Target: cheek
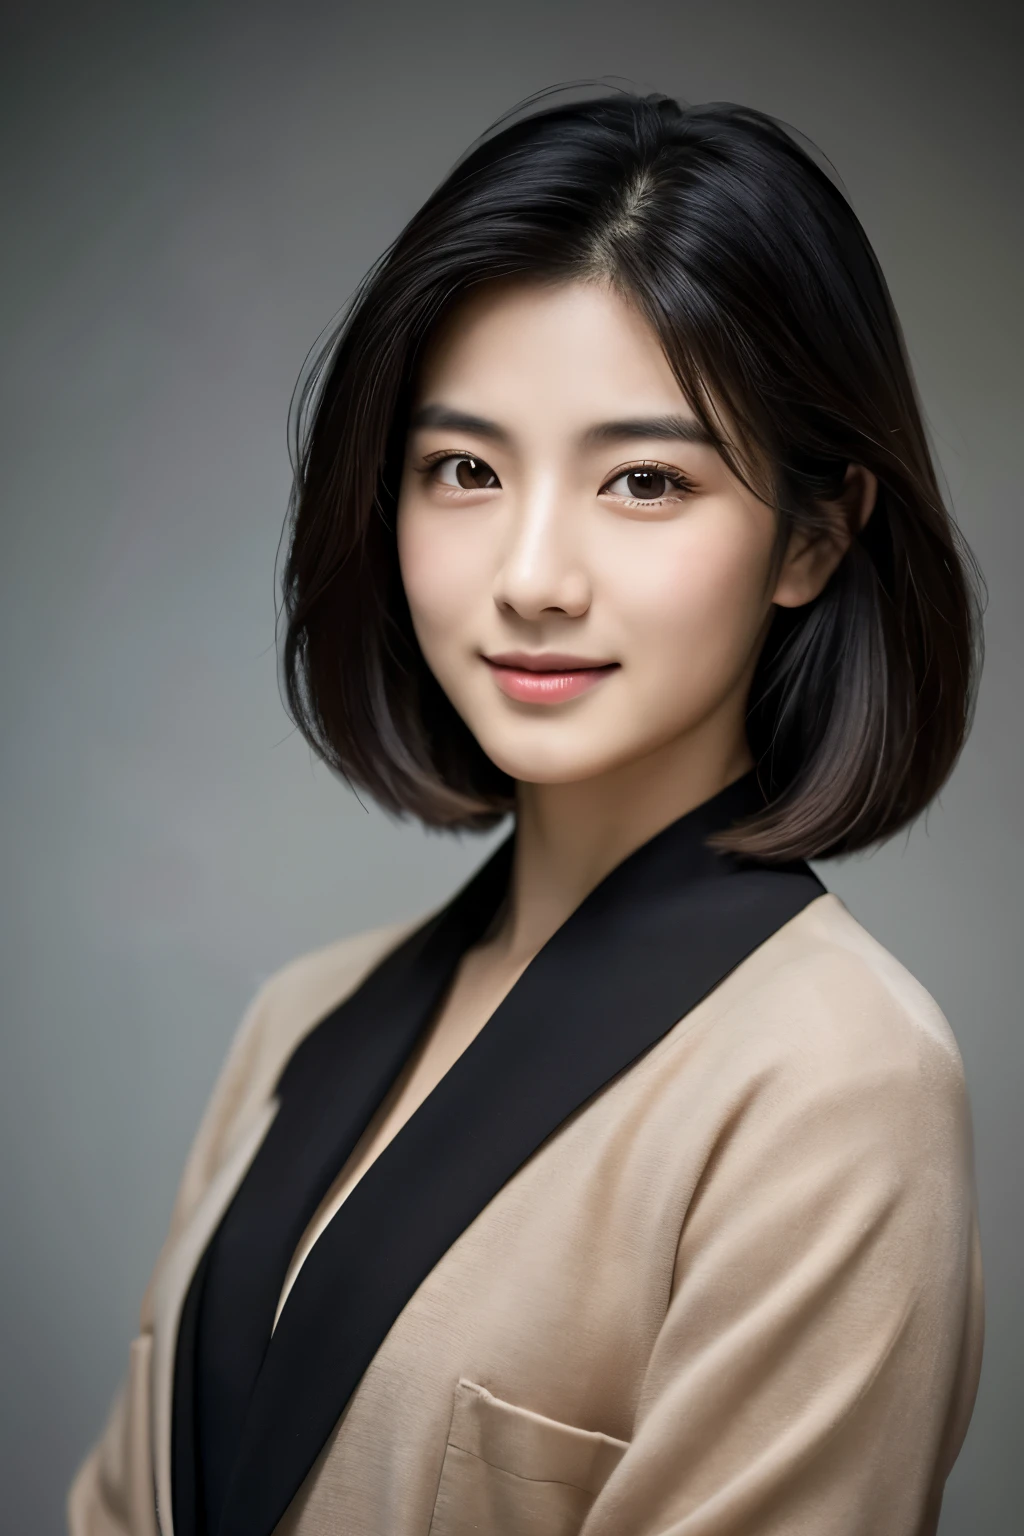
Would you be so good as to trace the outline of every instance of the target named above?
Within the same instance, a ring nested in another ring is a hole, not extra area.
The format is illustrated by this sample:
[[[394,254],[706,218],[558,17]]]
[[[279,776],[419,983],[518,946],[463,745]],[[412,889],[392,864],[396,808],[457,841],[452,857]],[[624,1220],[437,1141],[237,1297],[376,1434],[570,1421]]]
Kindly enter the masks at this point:
[[[742,664],[759,632],[770,599],[765,587],[771,546],[763,531],[744,522],[710,524],[706,530],[697,525],[666,530],[671,536],[656,545],[624,554],[606,571],[606,590],[615,593],[615,604],[631,641],[652,659],[662,658],[666,666],[677,670],[681,660],[705,670],[713,674]]]
[[[397,540],[400,571],[414,625],[420,638],[441,639],[455,627],[479,593],[482,576],[478,552],[472,539],[460,538],[450,519],[434,517],[414,509],[405,514],[400,509],[397,526]]]

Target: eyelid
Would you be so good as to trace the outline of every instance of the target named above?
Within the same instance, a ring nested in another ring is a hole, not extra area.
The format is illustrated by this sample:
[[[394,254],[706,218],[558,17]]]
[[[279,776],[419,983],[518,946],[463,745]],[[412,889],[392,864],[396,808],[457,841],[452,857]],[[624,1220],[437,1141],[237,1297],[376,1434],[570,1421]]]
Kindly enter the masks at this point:
[[[468,449],[442,449],[423,455],[422,463],[429,466],[450,459],[472,458],[481,463],[486,463],[491,468],[489,461],[476,451]]]

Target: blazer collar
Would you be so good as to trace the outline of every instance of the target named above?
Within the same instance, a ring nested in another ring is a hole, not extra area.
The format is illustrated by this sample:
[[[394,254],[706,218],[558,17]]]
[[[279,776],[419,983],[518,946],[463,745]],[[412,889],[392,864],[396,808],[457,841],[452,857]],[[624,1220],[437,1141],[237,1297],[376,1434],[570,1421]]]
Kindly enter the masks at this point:
[[[309,1471],[390,1327],[424,1278],[488,1202],[567,1117],[650,1048],[758,946],[826,889],[803,861],[771,866],[711,852],[704,839],[764,804],[753,771],[657,834],[611,872],[544,946],[464,1053],[360,1180],[306,1258],[271,1337],[272,1320],[285,1270],[308,1220],[436,1009],[463,952],[483,933],[507,887],[513,840],[508,839],[447,907],[396,948],[298,1047],[278,1082],[280,1107],[210,1250],[203,1313],[231,1331],[229,1358],[249,1363],[244,1401],[224,1398],[225,1413],[216,1415],[223,1510],[216,1536],[269,1536]],[[177,1441],[186,1475],[175,1479],[175,1536],[195,1531],[191,1427]],[[179,1362],[192,1349],[195,1339],[179,1341]]]

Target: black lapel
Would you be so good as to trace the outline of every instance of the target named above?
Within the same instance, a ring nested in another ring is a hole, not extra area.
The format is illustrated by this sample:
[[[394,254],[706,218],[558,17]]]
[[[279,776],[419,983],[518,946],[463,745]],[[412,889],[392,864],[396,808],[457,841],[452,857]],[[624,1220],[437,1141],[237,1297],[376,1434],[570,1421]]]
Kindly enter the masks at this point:
[[[278,1299],[289,1263],[308,1222],[381,1101],[406,1062],[421,1031],[435,1011],[463,952],[481,936],[507,888],[513,843],[510,837],[441,911],[387,955],[353,994],[322,1020],[291,1057],[276,1087],[282,1106],[194,1274],[183,1306],[176,1345],[172,1425],[172,1498],[175,1536],[216,1536],[253,1390],[266,1352]]]
[[[520,1166],[577,1108],[653,1045],[750,953],[826,889],[805,863],[768,867],[715,854],[704,846],[705,835],[764,805],[751,772],[658,834],[610,873],[544,947],[466,1051],[356,1186],[306,1259],[258,1370],[217,1536],[269,1536],[321,1450],[368,1364],[403,1307],[439,1259]],[[256,1162],[286,1238],[278,1244],[277,1270],[258,1304],[266,1339],[284,1269],[310,1215],[402,1064],[465,948],[485,927],[505,889],[511,849],[507,843],[448,908],[403,946],[300,1046],[281,1079],[282,1109]]]

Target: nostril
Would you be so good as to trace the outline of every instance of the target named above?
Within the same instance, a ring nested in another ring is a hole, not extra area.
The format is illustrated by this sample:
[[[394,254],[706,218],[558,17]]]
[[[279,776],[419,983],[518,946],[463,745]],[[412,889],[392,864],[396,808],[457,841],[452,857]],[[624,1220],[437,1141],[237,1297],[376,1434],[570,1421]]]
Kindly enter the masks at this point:
[[[591,601],[591,586],[581,572],[570,572],[558,578],[537,579],[535,575],[526,578],[505,572],[496,584],[494,596],[498,606],[505,611],[513,612],[523,618],[537,619],[544,615],[561,614],[570,617],[579,617],[588,611]]]

